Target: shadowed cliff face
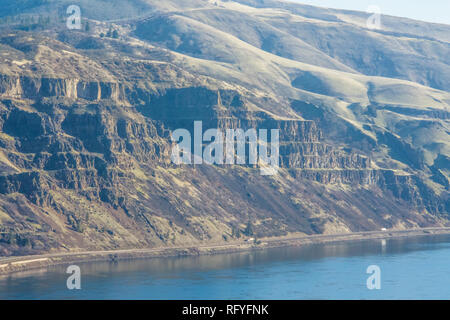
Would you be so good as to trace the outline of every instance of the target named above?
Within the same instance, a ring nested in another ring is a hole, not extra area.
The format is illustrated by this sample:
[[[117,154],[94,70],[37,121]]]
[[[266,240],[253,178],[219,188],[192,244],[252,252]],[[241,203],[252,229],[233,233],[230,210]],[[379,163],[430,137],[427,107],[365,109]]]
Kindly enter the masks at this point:
[[[86,10],[91,27],[89,31],[66,30],[64,25],[55,24],[38,31],[22,31],[17,27],[0,27],[0,255],[33,253],[54,250],[132,248],[226,242],[247,237],[265,237],[301,234],[334,233],[447,225],[449,216],[449,112],[450,95],[445,81],[432,81],[399,63],[398,52],[386,45],[386,38],[406,41],[404,36],[385,31],[375,34],[353,24],[351,14],[303,6],[245,1],[208,3],[198,1],[157,3],[130,1],[150,16],[107,24],[91,10]],[[174,165],[171,160],[173,130],[185,128],[194,136],[194,121],[202,121],[203,129],[278,129],[280,133],[280,171],[274,176],[261,176],[259,168],[249,165]],[[434,70],[438,62],[445,63],[448,41],[441,30],[448,27],[424,24],[427,30],[421,41],[429,43],[429,53],[416,46],[414,50],[401,49],[414,62],[418,51],[436,58],[421,62],[423,68]],[[338,41],[350,40],[354,37],[382,51],[361,56],[358,47],[339,45]],[[110,26],[121,31],[117,39],[98,36]],[[49,3],[38,3],[25,9],[41,13]],[[388,19],[390,28],[409,21]],[[443,80],[447,75],[447,65],[440,70]],[[429,39],[432,27],[436,28],[435,39]]]

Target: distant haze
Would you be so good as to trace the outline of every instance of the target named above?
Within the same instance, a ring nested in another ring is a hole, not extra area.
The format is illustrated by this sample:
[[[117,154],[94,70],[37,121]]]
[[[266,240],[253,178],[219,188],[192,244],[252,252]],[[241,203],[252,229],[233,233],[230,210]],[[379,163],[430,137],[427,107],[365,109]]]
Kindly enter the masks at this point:
[[[431,22],[450,24],[450,1],[446,0],[432,0],[430,1],[416,0],[345,0],[292,0],[295,2],[312,5],[331,8],[365,11],[370,6],[379,6],[383,14],[409,18]]]

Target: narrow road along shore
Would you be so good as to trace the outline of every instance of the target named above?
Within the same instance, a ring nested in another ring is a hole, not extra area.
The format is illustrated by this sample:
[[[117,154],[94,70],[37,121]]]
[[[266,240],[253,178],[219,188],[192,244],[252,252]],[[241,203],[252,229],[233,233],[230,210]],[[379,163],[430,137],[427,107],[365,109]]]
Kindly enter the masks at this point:
[[[287,237],[259,239],[257,244],[253,242],[245,241],[184,247],[166,247],[143,249],[131,249],[54,253],[30,256],[14,257],[6,257],[0,258],[0,275],[6,275],[11,273],[43,268],[50,266],[57,265],[87,262],[104,261],[115,261],[131,259],[138,259],[160,257],[174,257],[217,254],[238,252],[290,246],[298,246],[312,244],[378,239],[385,239],[446,234],[450,234],[450,227],[439,227],[435,228],[428,228],[405,230],[394,230],[350,233],[344,234],[322,235],[315,235],[291,238]]]

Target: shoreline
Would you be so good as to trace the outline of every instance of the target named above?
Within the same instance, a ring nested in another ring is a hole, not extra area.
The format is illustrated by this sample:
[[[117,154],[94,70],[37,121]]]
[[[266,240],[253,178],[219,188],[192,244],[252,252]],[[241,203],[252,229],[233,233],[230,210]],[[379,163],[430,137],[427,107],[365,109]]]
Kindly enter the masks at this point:
[[[316,235],[288,238],[290,237],[269,238],[259,239],[260,243],[256,244],[248,241],[244,241],[222,244],[215,244],[184,247],[165,247],[146,249],[131,249],[54,253],[38,255],[15,257],[8,257],[0,258],[0,276],[6,276],[10,274],[21,272],[47,268],[53,266],[68,264],[92,262],[113,262],[125,260],[158,258],[179,257],[222,254],[253,251],[273,248],[292,247],[316,244],[349,242],[353,241],[402,238],[426,236],[441,235],[450,235],[450,227],[439,227],[437,228],[428,228],[405,230],[396,230],[361,232],[344,234],[324,235]]]

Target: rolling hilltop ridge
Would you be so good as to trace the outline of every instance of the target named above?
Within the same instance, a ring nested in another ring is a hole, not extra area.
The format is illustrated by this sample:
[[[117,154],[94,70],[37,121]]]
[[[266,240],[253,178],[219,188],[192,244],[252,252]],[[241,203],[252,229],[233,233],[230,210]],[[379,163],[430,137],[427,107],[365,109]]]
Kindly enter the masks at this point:
[[[280,1],[240,0],[236,1],[170,0],[97,1],[78,1],[82,15],[82,30],[69,30],[66,26],[66,8],[74,1],[24,0],[0,9],[0,256],[81,250],[104,250],[174,246],[191,246],[233,242],[239,239],[356,232],[450,226],[450,26],[382,15],[382,29],[373,31],[366,27],[367,13],[326,9]],[[176,166],[171,161],[171,132],[181,127],[192,131],[194,121],[202,121],[204,128],[280,129],[280,172],[275,176],[261,176],[258,168],[250,166]]]

